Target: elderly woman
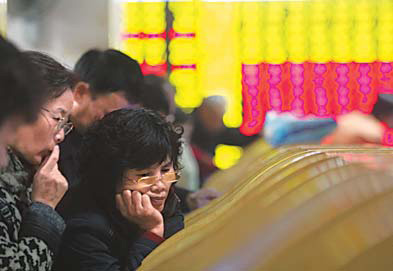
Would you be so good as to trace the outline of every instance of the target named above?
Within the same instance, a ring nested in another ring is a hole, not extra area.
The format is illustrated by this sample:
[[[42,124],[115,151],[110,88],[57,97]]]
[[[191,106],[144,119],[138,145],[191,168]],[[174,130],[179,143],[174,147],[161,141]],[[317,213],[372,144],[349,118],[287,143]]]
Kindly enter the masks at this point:
[[[51,270],[53,259],[60,241],[61,235],[64,228],[64,222],[54,209],[67,189],[67,182],[56,166],[60,151],[57,145],[63,140],[66,133],[70,131],[71,127],[67,120],[73,105],[73,98],[71,88],[73,75],[60,64],[51,58],[43,54],[34,52],[22,53],[29,60],[44,82],[44,86],[38,90],[45,100],[35,121],[21,125],[15,130],[12,141],[8,142],[8,166],[0,170],[0,270]],[[20,96],[19,100],[28,98]]]
[[[176,129],[159,114],[146,109],[122,109],[109,114],[91,128],[86,134],[81,159],[81,185],[71,192],[65,213],[67,225],[55,270],[135,270],[148,254],[163,241],[184,227],[183,216],[179,210],[179,201],[174,192],[173,184],[177,179],[179,167],[178,160],[181,149],[181,138],[182,130]]]
[[[24,123],[34,121],[43,102],[41,97],[42,81],[34,68],[25,56],[12,44],[0,35],[0,124],[0,167],[6,166],[7,162],[7,146],[13,138],[15,129],[20,125]]]

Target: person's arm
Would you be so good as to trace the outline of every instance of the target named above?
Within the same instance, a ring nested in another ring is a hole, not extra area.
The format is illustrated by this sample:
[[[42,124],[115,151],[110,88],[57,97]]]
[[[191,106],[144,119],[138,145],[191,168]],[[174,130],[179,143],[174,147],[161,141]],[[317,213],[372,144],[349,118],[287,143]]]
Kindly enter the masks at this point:
[[[128,256],[128,264],[127,266],[128,270],[133,270],[140,265],[145,257],[161,243],[164,239],[166,229],[163,214],[152,206],[149,196],[145,194],[143,195],[139,192],[126,190],[116,195],[116,204],[121,214],[130,222],[137,225],[142,230],[142,234],[131,246]]]
[[[0,270],[5,271],[15,270],[26,271],[51,270],[54,256],[60,241],[61,235],[64,229],[64,223],[61,217],[50,207],[41,203],[34,203],[24,212],[20,228],[17,228],[17,224],[15,218],[16,207],[3,200],[0,203],[1,214],[0,212]],[[0,196],[8,195],[5,190],[0,190]],[[6,197],[1,198],[6,200]]]
[[[92,270],[97,271],[121,271],[126,270],[123,266],[123,269],[120,262],[113,254],[109,246],[110,240],[110,233],[99,230],[94,229],[89,226],[83,227],[73,227],[68,225],[63,237],[61,246],[55,264],[55,271],[88,271]]]
[[[145,232],[134,242],[130,249],[128,253],[128,263],[126,271],[127,270],[136,270],[141,264],[145,257],[149,254],[165,240],[164,238],[157,235],[151,232]]]
[[[104,271],[115,271],[134,270],[139,267],[145,257],[153,251],[160,243],[164,241],[164,236],[169,237],[176,232],[184,227],[182,212],[177,212],[174,216],[164,221],[160,213],[152,207],[148,198],[142,196],[135,191],[133,193],[136,199],[136,206],[143,201],[145,209],[139,211],[139,215],[137,217],[132,210],[128,210],[124,202],[129,202],[128,207],[132,200],[130,191],[126,191],[116,196],[117,203],[121,213],[133,223],[139,222],[138,232],[142,230],[139,234],[136,240],[130,240],[130,246],[128,251],[125,251],[126,261],[122,262],[113,254],[110,245],[113,240],[110,234],[110,230],[100,226],[100,223],[94,223],[94,218],[89,218],[89,226],[83,221],[78,220],[76,223],[81,223],[83,226],[74,227],[70,221],[68,225],[63,240],[56,265],[56,271],[70,270],[75,271],[85,271],[89,270]],[[136,230],[130,228],[130,232]]]
[[[60,271],[72,270],[73,271],[123,271],[136,270],[140,265],[144,258],[161,243],[164,239],[151,232],[145,232],[135,241],[131,245],[125,253],[127,256],[126,262],[121,262],[114,254],[110,246],[113,240],[109,230],[94,228],[86,225],[81,227],[69,227],[64,234],[62,243],[56,263],[55,270]]]
[[[178,209],[173,216],[164,219],[164,237],[161,237],[151,232],[147,232],[143,233],[140,237],[132,246],[129,252],[129,261],[128,270],[133,270],[140,266],[143,260],[158,246],[165,240],[184,228],[184,217],[181,211]]]

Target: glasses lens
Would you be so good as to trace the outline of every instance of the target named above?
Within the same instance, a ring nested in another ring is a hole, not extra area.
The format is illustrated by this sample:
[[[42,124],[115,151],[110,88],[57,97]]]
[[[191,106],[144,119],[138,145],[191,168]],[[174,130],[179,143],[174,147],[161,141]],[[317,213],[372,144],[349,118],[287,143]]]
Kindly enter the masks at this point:
[[[137,182],[139,184],[152,185],[156,183],[158,179],[156,176],[152,176],[150,177],[143,177],[138,179]]]
[[[176,177],[178,177],[176,173],[177,172],[171,172],[164,174],[162,177],[163,182],[169,182],[169,183],[177,181],[178,178]]]
[[[159,177],[155,176],[144,177],[140,178],[136,181],[139,184],[144,184],[142,185],[150,186],[158,182],[159,181]],[[171,182],[176,182],[178,178],[178,174],[177,176],[176,172],[171,172],[163,175],[162,176],[162,181],[164,182],[173,183]]]

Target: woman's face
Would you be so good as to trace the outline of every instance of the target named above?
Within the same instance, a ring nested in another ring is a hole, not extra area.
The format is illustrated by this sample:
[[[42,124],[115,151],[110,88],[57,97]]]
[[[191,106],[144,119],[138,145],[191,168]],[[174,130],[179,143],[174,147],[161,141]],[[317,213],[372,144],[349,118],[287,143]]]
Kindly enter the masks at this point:
[[[36,121],[31,124],[21,126],[17,129],[14,142],[11,145],[16,152],[23,156],[23,158],[33,166],[39,166],[46,156],[50,154],[54,147],[56,145],[60,143],[64,140],[64,130],[59,130],[57,129],[60,118],[64,121],[68,120],[73,104],[73,95],[70,89],[63,93],[60,97],[54,99],[46,103],[42,108]]]
[[[134,169],[130,169],[125,171],[123,181],[119,187],[118,191],[128,190],[137,191],[143,194],[148,195],[154,208],[161,212],[163,211],[165,204],[166,200],[168,196],[171,185],[176,179],[176,174],[174,170],[172,162],[167,161],[160,164],[153,165],[152,167],[140,170]]]

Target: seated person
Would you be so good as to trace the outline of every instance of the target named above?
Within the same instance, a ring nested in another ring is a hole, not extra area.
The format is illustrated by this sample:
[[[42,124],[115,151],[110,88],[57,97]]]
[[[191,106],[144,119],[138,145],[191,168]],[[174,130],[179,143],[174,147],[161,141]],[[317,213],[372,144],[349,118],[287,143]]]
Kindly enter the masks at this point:
[[[241,134],[239,128],[230,128],[225,126],[223,120],[224,114],[226,110],[226,101],[224,96],[210,96],[205,98],[200,106],[193,111],[193,128],[190,141],[193,152],[199,165],[201,182],[202,186],[209,176],[218,169],[213,162],[216,148],[219,144],[223,144],[244,147],[260,137],[258,135],[248,136]]]
[[[179,167],[178,159],[181,151],[181,129],[177,129],[159,114],[147,109],[122,109],[108,114],[101,120],[93,125],[86,133],[81,152],[81,182],[67,200],[63,214],[67,224],[55,270],[134,270],[139,266],[145,257],[163,241],[184,227],[183,218],[173,184],[176,180]]]

